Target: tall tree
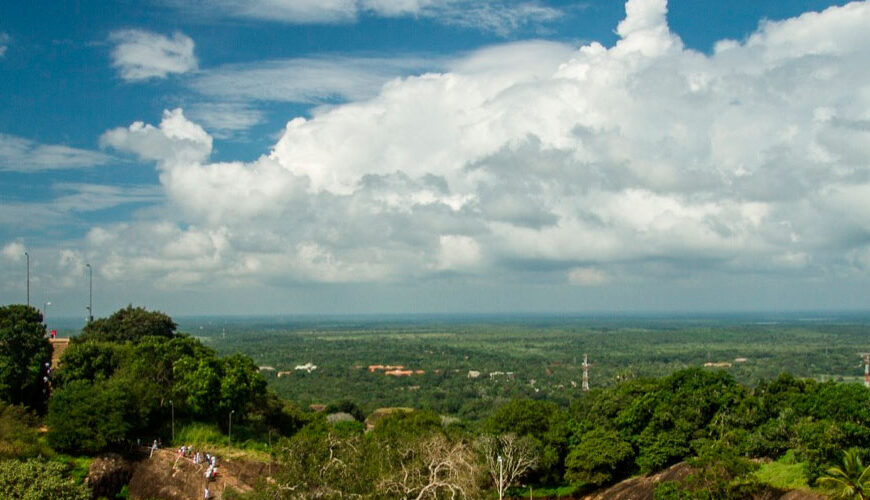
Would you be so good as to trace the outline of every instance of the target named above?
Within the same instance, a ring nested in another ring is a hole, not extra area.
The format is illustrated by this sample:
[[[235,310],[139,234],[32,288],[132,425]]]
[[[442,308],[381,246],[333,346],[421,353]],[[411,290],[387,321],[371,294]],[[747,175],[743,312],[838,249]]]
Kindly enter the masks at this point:
[[[119,346],[113,343],[93,342],[77,342],[72,344],[64,351],[59,368],[53,375],[52,388],[60,388],[65,384],[74,380],[85,380],[93,382],[110,378],[120,366],[120,351],[126,346]]]
[[[122,342],[127,341],[137,342],[145,337],[152,336],[171,338],[175,336],[177,325],[168,315],[158,311],[149,311],[141,307],[128,306],[119,310],[107,318],[100,318],[86,325],[78,339],[83,340],[92,340]]]
[[[623,440],[615,430],[599,427],[580,435],[578,444],[573,447],[566,458],[566,471],[565,478],[572,483],[581,487],[600,487],[620,477],[627,475],[631,470],[634,453],[631,444]]]
[[[563,476],[564,457],[567,453],[567,442],[569,433],[567,412],[553,402],[524,399],[518,399],[511,401],[495,410],[483,424],[484,431],[493,435],[515,434],[521,437],[528,436],[534,440],[540,451],[540,456],[531,479],[544,482],[556,482],[561,480]]]
[[[0,308],[0,398],[13,404],[23,404],[40,411],[44,409],[44,403],[47,397],[47,385],[44,380],[47,366],[51,359],[51,345],[46,337],[42,314],[34,307],[22,305],[9,305]]]
[[[113,381],[104,381],[94,384],[85,380],[74,380],[52,394],[49,405],[46,423],[50,430],[47,436],[49,444],[57,449],[70,452],[97,453],[122,442],[126,437],[135,419],[131,414],[132,406],[124,386]]]
[[[511,432],[497,436],[493,435],[484,435],[479,438],[477,445],[485,460],[487,470],[499,494],[499,498],[503,498],[505,490],[516,483],[537,466],[539,459],[539,448],[533,439],[527,436],[519,437]]]

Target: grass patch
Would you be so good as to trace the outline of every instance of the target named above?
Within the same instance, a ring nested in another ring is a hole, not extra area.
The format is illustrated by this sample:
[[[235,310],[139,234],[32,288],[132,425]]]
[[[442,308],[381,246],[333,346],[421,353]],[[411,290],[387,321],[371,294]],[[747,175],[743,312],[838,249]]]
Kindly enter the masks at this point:
[[[792,490],[810,490],[805,472],[806,468],[806,463],[797,461],[794,456],[794,451],[788,451],[785,455],[776,461],[763,464],[755,473],[756,478],[762,483],[781,489]]]
[[[563,485],[559,486],[546,486],[514,488],[509,488],[506,492],[508,498],[560,498],[565,497],[572,498],[577,491],[577,487],[570,485]]]
[[[94,459],[93,457],[83,456],[80,457],[63,454],[56,454],[49,460],[56,462],[62,463],[70,468],[68,475],[78,482],[82,482],[87,477],[90,464]]]
[[[265,439],[260,440],[260,436],[253,435],[245,425],[233,426],[233,441],[231,446],[228,436],[215,425],[196,422],[180,426],[177,430],[175,438],[171,445],[175,447],[185,445],[215,453],[220,456],[236,459],[252,460],[264,462],[270,461],[269,447]],[[279,439],[276,434],[273,439]]]

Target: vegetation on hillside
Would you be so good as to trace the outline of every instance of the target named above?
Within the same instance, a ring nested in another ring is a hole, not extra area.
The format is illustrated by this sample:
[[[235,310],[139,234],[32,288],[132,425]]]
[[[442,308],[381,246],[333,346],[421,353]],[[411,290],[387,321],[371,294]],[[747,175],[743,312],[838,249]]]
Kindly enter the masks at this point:
[[[45,377],[51,356],[51,347],[46,337],[42,314],[33,307],[21,305],[0,306],[0,401],[24,405],[41,412],[48,395],[48,388]]]
[[[474,367],[499,368],[521,360],[519,354],[488,366],[476,358],[449,365],[448,347],[425,341],[402,360],[419,379],[391,378],[380,367],[368,371],[364,351],[348,349],[342,397],[332,399],[323,412],[306,411],[273,393],[254,359],[238,352],[226,352],[226,345],[241,345],[236,338],[223,345],[176,332],[175,322],[164,314],[130,306],[92,324],[65,350],[61,367],[50,374],[50,398],[45,380],[46,338],[39,312],[26,306],[0,307],[0,493],[12,498],[84,498],[88,493],[59,452],[89,455],[130,449],[137,441],[146,443],[159,436],[168,443],[177,430],[176,443],[245,448],[244,455],[277,462],[274,477],[245,498],[480,498],[527,488],[589,492],[639,474],[658,472],[686,460],[691,473],[682,481],[666,481],[656,486],[656,499],[750,498],[775,487],[811,485],[845,497],[866,498],[870,468],[863,466],[870,450],[870,391],[859,384],[782,375],[745,384],[727,370],[687,366],[659,378],[620,372],[618,382],[585,393],[573,387],[558,390],[547,378],[557,371],[576,378],[576,370],[557,361],[543,364],[542,380],[531,384],[518,373],[499,369],[481,380],[465,374]],[[399,393],[426,395],[415,408],[380,409],[370,416],[372,401],[362,389],[375,380]],[[282,378],[298,384],[321,375],[320,367]],[[536,339],[530,338],[523,355],[534,352]],[[439,355],[443,366],[462,366],[435,372]],[[384,346],[382,354],[394,352],[396,345]]]
[[[857,353],[867,351],[867,317],[848,317],[809,321],[797,316],[778,318],[754,316],[711,318],[456,318],[270,319],[189,319],[181,322],[185,329],[221,354],[244,353],[259,365],[274,368],[263,372],[272,390],[302,406],[325,404],[351,396],[365,413],[384,407],[400,406],[425,409],[469,420],[484,420],[493,410],[511,399],[544,399],[566,406],[581,391],[583,355],[589,354],[591,388],[608,388],[630,379],[664,376],[679,370],[711,363],[731,374],[740,383],[749,387],[787,372],[798,378],[858,382],[862,374]],[[415,372],[408,376],[385,376],[383,371],[368,371],[370,365],[400,365]],[[312,371],[294,369],[309,362],[318,367]]]

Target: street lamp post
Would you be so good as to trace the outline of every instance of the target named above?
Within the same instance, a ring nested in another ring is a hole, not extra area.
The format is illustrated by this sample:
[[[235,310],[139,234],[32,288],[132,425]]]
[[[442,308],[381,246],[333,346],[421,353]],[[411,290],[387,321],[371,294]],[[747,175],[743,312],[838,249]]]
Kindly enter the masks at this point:
[[[44,302],[44,306],[42,311],[43,317],[43,321],[47,329],[47,307],[53,304],[49,301],[45,301],[47,302]]]
[[[92,294],[92,266],[88,263],[86,263],[86,267],[89,272],[89,304],[87,308],[88,310],[88,323],[92,322],[93,320]]]
[[[26,260],[27,276],[26,283],[27,305],[30,306],[30,257],[28,252],[25,252]]]
[[[174,420],[174,404],[172,400],[169,401],[171,408],[171,430],[172,440],[174,444],[175,433]]]
[[[503,499],[504,492],[503,475],[503,459],[500,454],[497,459],[499,467],[499,481],[498,488],[499,500]]]
[[[229,414],[229,419],[228,434],[229,444],[231,447],[231,436],[232,422],[232,418],[234,411],[235,410],[231,410]]]

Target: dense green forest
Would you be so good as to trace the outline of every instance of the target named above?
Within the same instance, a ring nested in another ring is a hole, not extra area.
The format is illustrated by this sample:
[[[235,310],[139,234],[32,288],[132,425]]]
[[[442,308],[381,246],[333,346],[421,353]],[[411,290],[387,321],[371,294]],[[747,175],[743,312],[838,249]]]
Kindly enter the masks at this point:
[[[602,318],[488,317],[306,320],[244,319],[220,318],[184,320],[184,327],[221,354],[245,353],[259,365],[275,369],[262,371],[270,385],[279,395],[301,404],[324,404],[350,396],[367,412],[383,406],[409,406],[474,420],[484,419],[493,408],[513,398],[547,399],[566,405],[580,392],[583,355],[589,355],[591,388],[607,388],[638,377],[660,377],[682,369],[717,363],[740,383],[751,386],[785,372],[801,378],[859,382],[864,368],[858,353],[870,350],[868,317],[821,318],[736,316],[691,318]],[[369,365],[397,365],[426,373],[392,378],[366,369]],[[311,372],[294,368],[308,362],[318,367]],[[469,372],[480,372],[479,378],[469,378]]]
[[[196,335],[179,333],[177,324],[164,314],[130,306],[87,325],[70,343],[56,371],[46,369],[50,353],[41,314],[33,307],[13,305],[0,310],[0,497],[82,499],[92,495],[81,480],[83,460],[109,451],[127,453],[157,437],[171,447],[194,441],[250,452],[250,457],[276,464],[272,477],[247,494],[226,492],[226,498],[485,498],[583,494],[639,474],[650,474],[687,460],[691,471],[681,482],[666,481],[656,485],[656,499],[760,498],[777,489],[810,488],[865,499],[870,491],[870,468],[863,465],[870,451],[870,390],[855,381],[864,333],[859,323],[699,324],[692,322],[649,322],[645,329],[634,323],[561,321],[398,324],[308,324],[289,329],[240,324],[184,325]],[[592,391],[580,390],[582,354],[591,354]],[[369,365],[402,365],[399,375]],[[313,402],[325,405],[316,412],[307,406]]]

